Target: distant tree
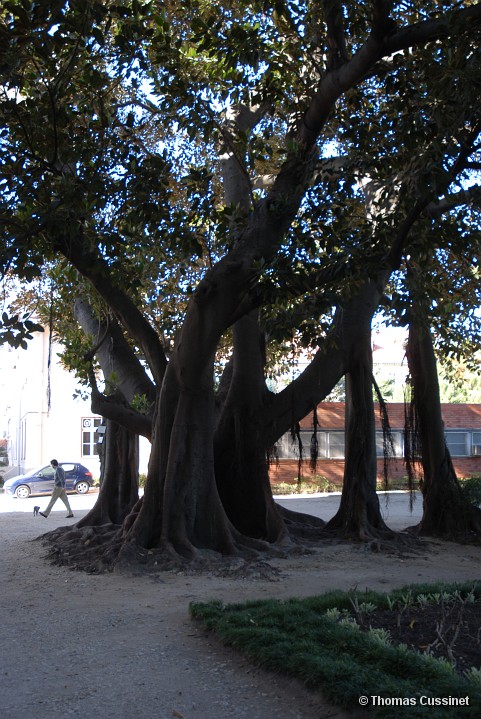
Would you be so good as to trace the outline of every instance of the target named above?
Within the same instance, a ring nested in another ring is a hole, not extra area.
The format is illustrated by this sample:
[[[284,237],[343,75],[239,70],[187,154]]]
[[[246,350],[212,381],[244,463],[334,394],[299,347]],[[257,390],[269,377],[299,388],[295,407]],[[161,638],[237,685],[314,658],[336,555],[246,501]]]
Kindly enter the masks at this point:
[[[439,369],[440,396],[442,402],[449,403],[473,403],[477,404],[481,403],[481,372],[469,370],[463,362],[455,362],[448,365],[441,365]]]

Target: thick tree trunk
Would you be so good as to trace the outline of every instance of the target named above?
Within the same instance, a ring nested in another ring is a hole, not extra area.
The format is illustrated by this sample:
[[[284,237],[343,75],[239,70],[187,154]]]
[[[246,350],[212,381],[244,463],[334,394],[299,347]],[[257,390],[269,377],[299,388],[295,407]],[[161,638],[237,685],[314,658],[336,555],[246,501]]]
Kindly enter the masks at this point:
[[[385,524],[381,516],[379,500],[376,492],[377,464],[372,374],[371,323],[371,304],[366,302],[359,312],[357,326],[353,329],[355,335],[350,349],[348,363],[349,370],[346,376],[345,458],[345,464],[343,488],[339,510],[326,526],[327,531],[333,530],[344,536],[364,541],[392,533]],[[366,293],[370,289],[367,284]]]
[[[273,498],[270,483],[265,439],[260,420],[267,393],[264,378],[265,353],[263,344],[264,340],[258,326],[257,312],[254,311],[237,322],[234,328],[234,351],[233,372],[229,391],[215,435],[215,474],[221,501],[230,520],[239,532],[249,537],[264,539],[270,542],[279,542],[287,536],[286,528]]]
[[[219,497],[215,481],[213,441],[215,420],[214,413],[213,356],[202,352],[202,343],[196,341],[195,333],[185,340],[189,348],[181,346],[181,354],[174,357],[167,370],[158,402],[147,483],[141,510],[132,525],[127,527],[123,556],[129,555],[131,548],[159,549],[163,554],[193,559],[204,549],[222,554],[233,554],[238,551],[234,537],[235,531],[228,519]]]
[[[77,527],[94,526],[108,524],[121,525],[138,500],[138,436],[111,421],[107,421],[107,429],[104,436],[100,492],[97,501],[91,511],[77,523]]]
[[[481,535],[481,511],[467,502],[464,497],[456,475],[446,443],[441,408],[436,360],[429,328],[410,322],[407,354],[411,378],[416,425],[416,430],[419,434],[423,475],[421,486],[423,498],[423,516],[420,523],[415,529],[420,534],[452,540],[465,540]]]

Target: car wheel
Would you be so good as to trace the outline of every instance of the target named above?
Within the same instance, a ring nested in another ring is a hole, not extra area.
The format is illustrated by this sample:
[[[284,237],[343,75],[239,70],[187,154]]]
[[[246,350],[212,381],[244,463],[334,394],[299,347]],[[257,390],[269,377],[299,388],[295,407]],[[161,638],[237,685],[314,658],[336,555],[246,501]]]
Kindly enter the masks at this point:
[[[76,483],[75,488],[76,492],[80,494],[86,494],[89,490],[90,486],[88,482],[84,481],[80,481]]]
[[[16,488],[15,492],[15,496],[18,498],[23,499],[28,498],[30,495],[30,490],[28,486],[26,485],[21,485]]]

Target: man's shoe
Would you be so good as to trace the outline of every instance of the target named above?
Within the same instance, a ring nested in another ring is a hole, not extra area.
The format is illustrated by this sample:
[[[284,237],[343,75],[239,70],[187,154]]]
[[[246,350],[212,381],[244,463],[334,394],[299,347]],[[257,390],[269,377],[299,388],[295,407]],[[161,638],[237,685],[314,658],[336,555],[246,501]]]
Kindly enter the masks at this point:
[[[47,515],[42,512],[39,512],[39,514],[45,518],[47,518]]]
[[[74,517],[73,513],[70,513],[70,514],[65,517],[67,518],[72,518]]]

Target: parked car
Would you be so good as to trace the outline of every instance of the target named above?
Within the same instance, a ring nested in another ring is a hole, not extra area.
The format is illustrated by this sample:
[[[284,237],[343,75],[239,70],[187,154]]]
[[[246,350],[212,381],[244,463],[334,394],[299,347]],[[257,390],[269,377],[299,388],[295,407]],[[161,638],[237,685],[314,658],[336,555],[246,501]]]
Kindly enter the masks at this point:
[[[52,493],[54,486],[54,471],[50,465],[48,465],[11,479],[6,480],[4,484],[4,490],[5,494],[15,496],[19,498],[27,498],[31,495],[40,495]],[[86,494],[92,486],[94,482],[92,474],[86,467],[79,463],[59,462],[65,471],[66,479],[66,492],[72,492],[74,491],[80,494]]]

